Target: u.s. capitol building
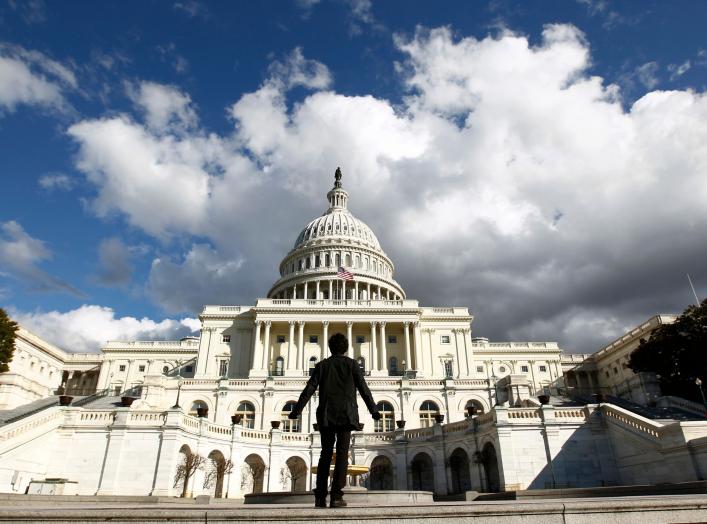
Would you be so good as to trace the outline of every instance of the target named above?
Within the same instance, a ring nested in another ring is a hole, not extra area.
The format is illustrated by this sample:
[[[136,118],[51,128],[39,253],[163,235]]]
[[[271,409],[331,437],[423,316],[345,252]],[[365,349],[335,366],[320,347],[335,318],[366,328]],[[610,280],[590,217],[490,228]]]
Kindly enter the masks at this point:
[[[338,169],[325,213],[307,224],[279,265],[279,276],[266,295],[251,305],[209,305],[202,308],[200,337],[173,341],[109,341],[98,355],[68,354],[21,329],[9,379],[0,380],[0,408],[8,408],[48,395],[59,386],[76,388],[78,401],[70,406],[50,406],[11,418],[0,426],[0,491],[24,492],[31,480],[58,477],[74,482],[77,493],[176,495],[182,490],[174,481],[178,465],[189,452],[207,457],[206,465],[190,479],[188,493],[235,497],[254,491],[305,490],[312,485],[311,466],[318,462],[319,440],[315,429],[316,394],[297,422],[287,418],[315,363],[328,356],[327,339],[334,333],[344,333],[350,344],[348,355],[360,364],[383,418],[374,424],[362,403],[359,407],[364,430],[353,435],[352,462],[372,467],[368,482],[370,488],[427,489],[443,494],[472,489],[492,491],[533,487],[597,485],[651,481],[650,472],[679,471],[675,463],[691,463],[686,440],[670,438],[672,469],[668,467],[660,429],[613,405],[540,406],[535,397],[562,388],[563,372],[578,362],[552,342],[493,342],[472,336],[472,316],[466,306],[426,307],[407,297],[402,285],[394,279],[394,266],[371,229],[350,212]],[[623,447],[611,444],[616,434],[635,432],[641,438]],[[137,397],[130,407],[118,407],[121,395]],[[622,463],[621,453],[646,459]],[[234,468],[217,467],[230,460]],[[648,434],[657,442],[643,442]]]

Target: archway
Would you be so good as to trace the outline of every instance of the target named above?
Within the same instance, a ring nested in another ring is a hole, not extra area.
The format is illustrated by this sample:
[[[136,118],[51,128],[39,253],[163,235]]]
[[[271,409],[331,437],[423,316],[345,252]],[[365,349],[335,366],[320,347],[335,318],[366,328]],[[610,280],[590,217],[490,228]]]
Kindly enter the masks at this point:
[[[449,460],[449,464],[451,475],[451,493],[462,493],[471,490],[470,463],[468,455],[465,450],[461,448],[456,448],[450,456]]]
[[[243,493],[263,493],[263,488],[264,475],[266,467],[265,464],[260,456],[255,454],[251,454],[246,457],[245,461],[245,466],[242,473],[241,485]]]
[[[386,456],[380,455],[375,457],[370,466],[368,486],[370,490],[394,490],[393,473],[393,466],[391,460]]]
[[[465,409],[466,417],[470,416],[469,415],[469,408],[473,407],[474,415],[479,415],[484,414],[485,410],[484,406],[479,400],[471,399],[465,403]]]
[[[420,491],[434,491],[434,477],[433,464],[432,460],[428,454],[424,452],[419,452],[413,459],[411,463],[411,470],[413,490]]]
[[[496,450],[492,443],[488,442],[483,448],[482,455],[482,460],[487,486],[486,491],[493,492],[500,492],[500,478],[499,474]]]
[[[302,458],[292,456],[286,462],[287,471],[285,473],[285,480],[289,480],[289,489],[293,492],[306,492],[306,481],[308,470],[306,463]]]
[[[204,488],[209,490],[210,494],[215,498],[223,498],[223,493],[224,477],[229,471],[230,465],[221,452],[216,449],[209,454],[205,465]]]

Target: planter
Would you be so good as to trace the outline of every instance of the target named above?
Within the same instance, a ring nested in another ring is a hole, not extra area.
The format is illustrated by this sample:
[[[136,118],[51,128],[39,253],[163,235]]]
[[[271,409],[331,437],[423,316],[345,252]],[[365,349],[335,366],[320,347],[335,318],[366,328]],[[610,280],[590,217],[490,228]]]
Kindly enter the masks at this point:
[[[235,415],[231,416],[231,420],[233,425],[237,425],[241,423],[242,419],[242,415],[238,414],[240,415]]]
[[[359,423],[358,427],[358,431],[363,431],[364,425],[363,423]]]
[[[405,420],[399,420],[395,422],[398,429],[404,429],[406,422]]]
[[[436,423],[439,424],[443,423],[444,419],[444,415],[442,414],[435,414],[434,417]]]
[[[124,408],[128,408],[133,405],[133,402],[135,402],[135,397],[120,397],[120,405],[124,407]]]
[[[476,407],[473,405],[471,405],[467,407],[467,411],[468,417],[473,417],[476,413]]]
[[[73,399],[73,396],[64,395],[60,395],[62,396],[59,396],[59,405],[62,406],[68,406],[72,403]]]
[[[600,393],[598,393],[593,395],[594,399],[595,399],[596,403],[601,403],[605,402],[605,398],[604,394]]]
[[[282,421],[277,420],[273,420],[272,419],[271,424],[272,429],[279,429],[281,422]]]
[[[541,405],[545,405],[549,404],[550,399],[549,395],[540,395],[537,397]]]
[[[208,417],[208,408],[206,407],[201,407],[197,408],[197,416],[200,418],[204,418]]]

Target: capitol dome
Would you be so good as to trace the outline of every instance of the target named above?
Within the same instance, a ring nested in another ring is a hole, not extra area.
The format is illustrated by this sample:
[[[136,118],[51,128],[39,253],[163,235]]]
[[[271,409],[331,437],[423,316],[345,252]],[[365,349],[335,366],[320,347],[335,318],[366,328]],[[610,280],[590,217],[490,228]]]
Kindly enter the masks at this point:
[[[295,298],[328,300],[335,299],[370,300],[374,299],[401,300],[405,298],[405,293],[399,284],[393,279],[394,265],[382,249],[374,232],[362,221],[354,216],[348,209],[348,193],[342,188],[341,171],[337,167],[334,187],[326,194],[330,205],[323,215],[309,222],[298,235],[293,248],[280,263],[280,278],[269,291],[268,297],[284,299]],[[340,266],[353,276],[353,280],[344,280],[338,276]]]

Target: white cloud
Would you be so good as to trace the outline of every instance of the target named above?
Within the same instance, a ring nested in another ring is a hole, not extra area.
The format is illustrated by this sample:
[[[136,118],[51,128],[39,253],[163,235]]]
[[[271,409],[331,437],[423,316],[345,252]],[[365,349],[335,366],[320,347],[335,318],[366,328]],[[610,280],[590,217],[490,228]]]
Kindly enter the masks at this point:
[[[113,309],[96,305],[83,305],[76,309],[65,312],[53,311],[22,312],[10,308],[10,316],[28,330],[69,352],[98,352],[105,342],[111,340],[173,340],[190,335],[199,329],[198,319],[186,318],[179,320],[165,319],[159,322],[146,318],[139,319],[127,316],[117,318]]]
[[[48,173],[43,175],[38,179],[38,183],[42,189],[47,191],[62,190],[67,191],[73,188],[75,183],[75,180],[67,175],[62,173]]]
[[[297,86],[301,86],[313,89],[325,89],[329,87],[332,81],[331,73],[325,65],[315,60],[307,59],[303,56],[301,47],[297,47],[286,57],[284,61],[276,61],[271,64],[269,68],[271,76],[270,82],[282,82],[287,89]]]
[[[40,268],[39,264],[52,258],[51,251],[42,240],[30,236],[17,221],[9,221],[0,224],[0,276],[11,276],[22,280],[31,286],[32,290],[43,291],[55,291],[68,293],[77,296],[82,296],[81,292],[69,284],[51,275]]]
[[[135,104],[143,111],[147,125],[151,130],[159,132],[174,131],[184,131],[196,126],[198,119],[189,96],[183,93],[174,87],[150,82],[141,82],[138,86],[127,85],[128,94]]]
[[[659,68],[658,63],[654,61],[650,61],[643,64],[635,69],[635,73],[639,81],[648,89],[652,89],[660,82],[657,76],[657,72]]]
[[[400,106],[372,96],[345,96],[332,91],[316,91],[291,107],[287,104],[286,82],[266,81],[256,92],[245,94],[229,108],[236,127],[233,136],[207,135],[201,130],[159,133],[125,117],[81,122],[69,131],[80,147],[78,165],[98,191],[93,209],[122,213],[133,225],[153,235],[184,234],[198,238],[182,257],[161,256],[152,266],[149,288],[152,297],[166,309],[195,311],[205,302],[250,303],[276,281],[277,266],[303,226],[324,209],[333,170],[341,164],[352,211],[372,226],[396,264],[397,277],[410,295],[426,304],[470,304],[475,315],[474,333],[494,337],[558,339],[571,350],[590,350],[604,343],[610,334],[655,313],[679,310],[690,299],[679,292],[686,271],[707,283],[704,225],[707,221],[707,96],[693,91],[649,91],[627,110],[620,105],[618,88],[587,72],[592,60],[583,34],[572,25],[549,25],[538,46],[509,31],[482,39],[454,38],[450,29],[421,30],[412,37],[395,40],[407,58],[399,67],[409,94]]]
[[[690,60],[686,60],[686,61],[680,64],[670,64],[666,67],[670,73],[670,79],[672,82],[687,72],[691,68],[691,64]]]
[[[0,108],[12,112],[17,106],[22,104],[43,106],[57,111],[67,111],[69,106],[64,96],[64,91],[77,88],[77,81],[73,72],[63,65],[39,52],[8,44],[0,44]]]

